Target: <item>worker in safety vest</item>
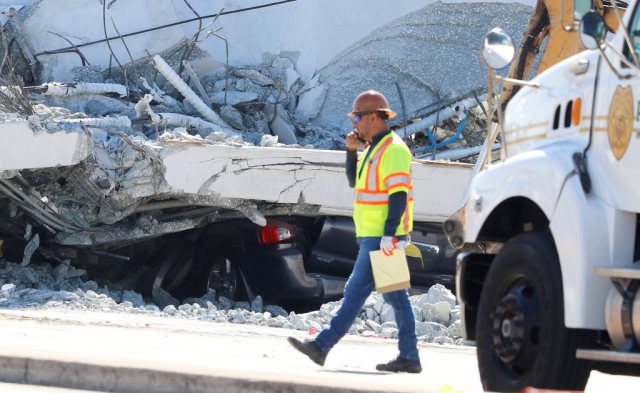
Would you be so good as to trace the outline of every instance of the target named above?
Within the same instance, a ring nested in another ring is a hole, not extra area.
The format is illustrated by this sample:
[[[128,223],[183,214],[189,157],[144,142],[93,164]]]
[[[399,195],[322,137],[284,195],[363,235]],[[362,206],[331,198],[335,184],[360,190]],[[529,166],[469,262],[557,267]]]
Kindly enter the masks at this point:
[[[289,343],[319,365],[323,365],[329,351],[348,331],[374,287],[369,251],[381,249],[385,254],[391,254],[396,247],[404,247],[408,242],[408,235],[412,229],[413,209],[412,181],[410,176],[411,152],[400,137],[388,129],[387,121],[397,115],[391,110],[385,97],[379,92],[371,90],[362,93],[356,98],[349,114],[355,129],[346,136],[346,171],[350,186],[355,187],[354,218],[357,239],[360,248],[353,270],[345,287],[342,305],[327,327],[313,340],[301,341],[289,336]],[[392,306],[399,331],[399,355],[388,363],[378,364],[375,369],[382,371],[420,373],[422,369],[419,356],[415,331],[415,321],[407,290],[400,290],[383,294],[384,300]],[[358,159],[357,150],[363,146],[364,150]]]

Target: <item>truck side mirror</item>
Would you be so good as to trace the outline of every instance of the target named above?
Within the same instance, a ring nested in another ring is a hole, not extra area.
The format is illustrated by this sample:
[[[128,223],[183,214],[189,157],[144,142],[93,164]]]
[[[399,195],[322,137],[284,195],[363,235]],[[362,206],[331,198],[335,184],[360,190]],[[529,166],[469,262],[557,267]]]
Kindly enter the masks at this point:
[[[485,35],[481,52],[481,56],[485,64],[490,68],[494,70],[499,70],[508,66],[511,62],[515,54],[515,47],[512,38],[500,28],[494,28]]]
[[[584,47],[588,49],[596,49],[603,43],[606,33],[604,20],[600,14],[593,10],[586,13],[582,18],[580,25],[580,40]]]

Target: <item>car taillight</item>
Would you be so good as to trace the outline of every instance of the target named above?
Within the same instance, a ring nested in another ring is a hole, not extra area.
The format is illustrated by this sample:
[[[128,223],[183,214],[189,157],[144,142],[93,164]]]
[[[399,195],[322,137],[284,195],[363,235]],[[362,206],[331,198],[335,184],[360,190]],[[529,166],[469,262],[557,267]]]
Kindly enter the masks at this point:
[[[266,226],[258,229],[258,239],[260,244],[267,245],[271,245],[280,243],[292,239],[294,236],[296,227],[294,226],[282,223],[268,223]]]

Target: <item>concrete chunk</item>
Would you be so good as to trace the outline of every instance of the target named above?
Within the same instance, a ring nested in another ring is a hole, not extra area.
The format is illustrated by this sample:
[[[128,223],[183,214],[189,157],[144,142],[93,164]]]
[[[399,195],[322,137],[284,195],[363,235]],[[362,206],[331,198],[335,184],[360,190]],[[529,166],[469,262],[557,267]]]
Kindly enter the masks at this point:
[[[261,296],[258,295],[251,303],[251,310],[252,312],[261,313],[263,312],[263,302]]]
[[[34,235],[25,247],[24,252],[22,263],[21,265],[23,266],[27,266],[30,262],[33,255],[38,248],[40,244],[39,234]]]
[[[122,301],[128,301],[132,303],[133,307],[140,307],[145,305],[145,303],[143,297],[139,294],[133,291],[129,290],[125,290],[122,294]]]
[[[152,291],[152,301],[162,309],[164,309],[168,306],[172,306],[177,307],[180,305],[180,302],[169,294],[169,293],[164,290],[160,288],[154,288]]]
[[[273,68],[284,72],[285,80],[285,91],[290,91],[293,85],[300,79],[300,75],[296,71],[293,63],[290,59],[286,58],[278,57],[272,63]]]
[[[395,316],[392,306],[385,302],[380,313],[380,322],[383,324],[389,322],[394,322],[395,324]]]
[[[243,122],[243,118],[241,113],[231,105],[227,105],[220,108],[220,114],[221,118],[234,128],[239,130],[246,129]]]
[[[430,303],[435,304],[439,302],[444,301],[448,302],[451,306],[451,307],[455,306],[456,299],[452,292],[441,284],[436,284],[430,288],[427,294],[427,302]]]
[[[319,85],[300,95],[298,105],[295,114],[296,119],[305,122],[315,118],[318,114],[325,100],[328,88],[326,85]]]
[[[278,316],[287,318],[286,317],[289,315],[286,310],[279,306],[273,305],[268,305],[264,307],[264,312],[268,312],[274,316],[278,317]]]
[[[306,81],[302,87],[297,92],[297,94],[302,94],[309,90],[313,89],[314,88],[318,85],[320,76],[319,74],[315,74],[311,79]]]
[[[54,282],[56,283],[60,283],[64,281],[66,279],[66,275],[69,269],[69,266],[65,264],[59,264],[53,271]]]
[[[270,86],[275,84],[274,80],[264,75],[257,71],[248,69],[239,69],[234,71],[234,74],[239,77],[245,78],[258,85],[263,86]]]
[[[293,67],[286,69],[286,76],[285,85],[286,91],[291,91],[291,89],[298,80],[300,80],[300,77]]]
[[[434,304],[425,304],[422,310],[424,317],[425,321],[430,322],[434,322],[445,325],[448,325],[450,318],[450,313],[451,307],[449,303],[445,301],[441,301]]]
[[[218,92],[223,91],[229,86],[233,86],[233,81],[224,79],[223,79],[216,81],[213,87],[213,92]]]
[[[258,94],[249,92],[228,91],[226,97],[226,105],[236,105],[241,103],[252,102],[258,100]],[[225,105],[225,91],[221,91],[215,93],[210,96],[211,102],[218,105]]]
[[[10,284],[3,284],[0,290],[0,297],[5,298],[10,298],[14,291],[15,291],[16,285],[10,283]]]
[[[278,138],[277,136],[269,135],[263,135],[260,142],[260,146],[263,147],[272,147],[277,145],[278,143]]]
[[[278,136],[280,142],[286,144],[297,144],[297,139],[295,135],[295,128],[292,123],[287,113],[283,111],[279,111],[271,122],[270,125],[271,129],[276,136]]]

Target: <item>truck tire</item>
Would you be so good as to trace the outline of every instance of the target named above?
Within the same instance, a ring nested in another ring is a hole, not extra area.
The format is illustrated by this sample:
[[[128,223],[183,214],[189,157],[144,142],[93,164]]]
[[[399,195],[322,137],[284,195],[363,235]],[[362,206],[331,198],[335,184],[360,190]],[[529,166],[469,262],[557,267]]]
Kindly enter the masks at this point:
[[[488,391],[518,391],[529,386],[537,388],[583,390],[587,382],[591,366],[591,362],[575,359],[576,349],[584,344],[586,339],[585,332],[566,328],[564,324],[563,290],[560,266],[556,250],[549,233],[525,233],[517,236],[508,241],[493,261],[484,283],[479,305],[476,328],[477,356],[483,388]]]

